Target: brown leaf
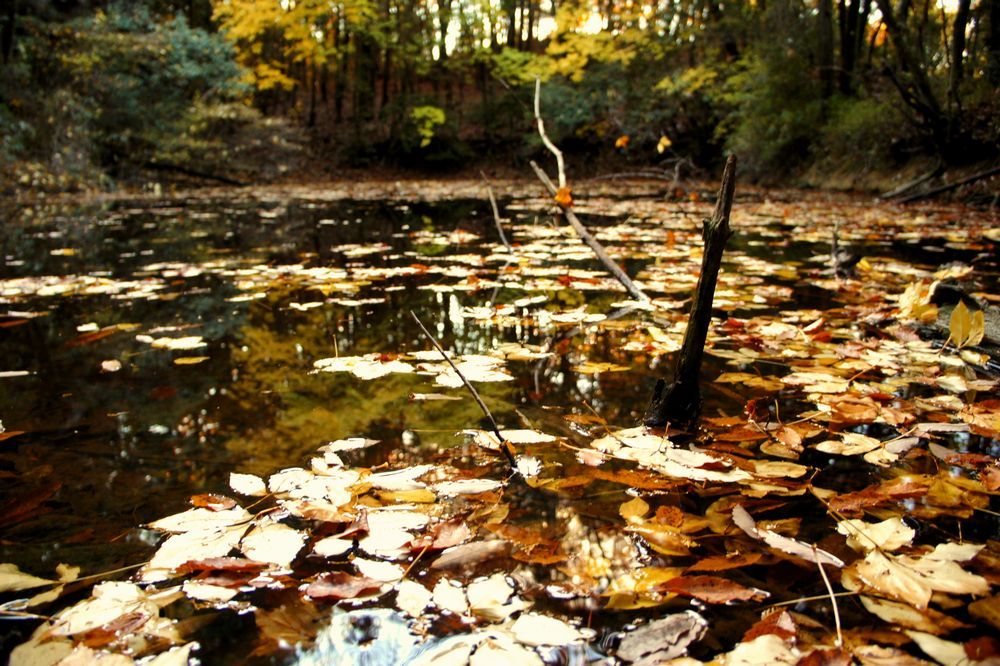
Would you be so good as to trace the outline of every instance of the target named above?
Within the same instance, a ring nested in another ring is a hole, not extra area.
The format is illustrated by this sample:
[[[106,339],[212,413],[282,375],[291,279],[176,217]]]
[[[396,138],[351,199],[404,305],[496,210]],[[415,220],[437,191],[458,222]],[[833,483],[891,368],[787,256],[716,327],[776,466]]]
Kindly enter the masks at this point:
[[[565,561],[568,559],[568,555],[561,551],[559,544],[545,544],[532,547],[514,552],[512,556],[515,560],[527,563],[546,566]]]
[[[232,509],[237,505],[236,501],[231,498],[222,495],[214,494],[199,494],[191,497],[190,501],[193,506],[199,508],[206,508],[213,511],[218,511]]]
[[[235,557],[219,557],[188,561],[177,568],[177,573],[189,573],[201,571],[255,572],[267,568],[270,564],[245,558]]]
[[[1000,488],[1000,467],[990,466],[980,471],[979,475],[979,479],[985,490],[992,493],[997,492]]]
[[[765,592],[744,586],[724,578],[704,575],[698,576],[683,576],[675,578],[660,585],[658,589],[698,599],[707,603],[728,603],[734,601],[758,600],[770,596]]]
[[[982,662],[988,659],[995,661],[1000,654],[1000,641],[993,637],[989,636],[982,636],[964,643],[965,652],[971,661],[976,662]]]
[[[742,639],[743,642],[749,642],[762,635],[773,634],[784,640],[794,639],[798,631],[798,627],[788,611],[782,610],[768,613],[746,631]]]
[[[432,529],[430,534],[423,535],[412,541],[410,547],[415,550],[441,550],[464,543],[474,536],[463,518],[457,518],[445,522],[437,523]]]
[[[314,604],[300,600],[290,604],[280,606],[272,610],[259,609],[253,614],[261,636],[261,640],[252,656],[265,656],[277,652],[282,645],[309,645],[316,634],[319,626],[328,619],[327,614],[319,612]]]
[[[660,474],[655,474],[639,470],[607,470],[600,468],[595,468],[587,471],[595,478],[621,484],[643,490],[662,490],[674,488],[685,483],[684,480],[667,478]]]
[[[995,628],[1000,629],[1000,595],[995,595],[990,597],[978,600],[970,604],[968,608],[971,615],[979,620],[984,621],[994,626]]]
[[[86,632],[80,638],[82,643],[87,646],[93,648],[103,647],[112,643],[123,637],[133,633],[146,624],[151,617],[149,613],[136,611],[119,616],[114,620],[100,627]]]
[[[835,496],[830,499],[829,506],[832,511],[851,516],[860,516],[864,510],[904,499],[910,499],[922,497],[926,494],[933,481],[931,477],[911,475],[900,477],[881,483],[869,486],[860,491]]]
[[[734,553],[723,556],[711,556],[703,559],[687,568],[688,572],[698,571],[715,572],[739,568],[752,565],[759,561],[762,557],[762,554],[758,552],[747,552],[745,553]]]
[[[820,648],[814,650],[803,657],[798,661],[796,666],[850,666],[853,662],[851,655],[842,648]]]
[[[986,465],[990,465],[996,462],[996,458],[988,455],[971,453],[964,453],[956,452],[934,442],[928,443],[928,449],[934,456],[948,464],[958,466],[975,469],[977,466]]]
[[[305,591],[306,596],[316,599],[350,599],[379,590],[383,584],[379,581],[362,576],[356,576],[343,572],[329,572],[319,576],[316,580],[309,584]]]

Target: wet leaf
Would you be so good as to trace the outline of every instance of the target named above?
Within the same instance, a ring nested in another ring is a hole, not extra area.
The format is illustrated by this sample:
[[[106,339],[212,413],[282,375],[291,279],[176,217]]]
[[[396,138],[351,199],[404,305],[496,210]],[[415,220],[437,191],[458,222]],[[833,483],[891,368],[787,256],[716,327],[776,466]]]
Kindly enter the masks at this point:
[[[57,581],[40,578],[23,572],[14,564],[5,563],[0,565],[0,592],[18,591],[46,585],[55,584]]]
[[[762,558],[762,554],[754,552],[744,552],[742,553],[733,553],[722,556],[713,556],[704,558],[687,568],[688,572],[704,571],[707,572],[716,572],[739,568],[746,566],[750,566],[758,562]]]
[[[231,473],[229,479],[229,485],[237,493],[250,496],[264,496],[267,492],[266,486],[263,480],[259,477],[251,474]]]
[[[931,608],[920,610],[906,604],[862,595],[860,599],[866,610],[888,623],[902,627],[921,631],[937,635],[943,635],[967,626],[961,622]]]
[[[645,664],[653,664],[683,656],[691,644],[699,640],[704,634],[708,626],[708,622],[695,611],[686,611],[655,620],[623,636],[617,652],[619,658],[632,663]]]
[[[343,572],[329,572],[321,575],[306,587],[305,594],[314,599],[351,599],[376,593],[381,589],[382,582],[362,576],[356,576]]]
[[[760,529],[746,510],[740,505],[735,505],[733,509],[733,522],[752,538],[761,540],[773,547],[811,562],[817,562],[843,568],[844,562],[835,556],[812,545],[786,537],[767,529]]]
[[[906,630],[905,633],[913,639],[924,653],[931,657],[940,664],[958,664],[965,663],[968,659],[963,644],[942,639],[932,634],[913,630]]]
[[[567,623],[556,618],[536,613],[524,613],[518,617],[510,629],[514,637],[523,644],[531,646],[560,646],[569,644],[583,639],[583,635],[576,629]]]
[[[847,537],[847,545],[857,551],[866,552],[876,549],[892,551],[911,543],[916,532],[897,517],[888,519],[879,523],[867,523],[861,520],[846,520],[838,522],[837,531]]]
[[[247,557],[253,560],[271,563],[279,567],[288,569],[307,539],[305,534],[283,523],[275,522],[266,519],[258,522],[240,542],[240,548]]]
[[[743,642],[748,642],[764,635],[773,635],[784,641],[792,640],[798,635],[798,627],[789,612],[784,610],[776,610],[766,614],[757,622],[747,630],[742,639]]]
[[[661,589],[684,596],[692,597],[711,604],[728,603],[735,601],[760,600],[766,598],[769,594],[757,589],[748,588],[725,578],[704,576],[683,576],[672,579],[660,585]]]

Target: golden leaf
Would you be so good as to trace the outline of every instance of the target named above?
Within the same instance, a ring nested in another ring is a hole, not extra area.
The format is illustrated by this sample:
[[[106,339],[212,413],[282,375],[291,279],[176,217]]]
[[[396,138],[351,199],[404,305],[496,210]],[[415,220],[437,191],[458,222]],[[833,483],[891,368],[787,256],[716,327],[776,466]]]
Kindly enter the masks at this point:
[[[672,146],[672,142],[670,138],[663,134],[660,138],[656,147],[658,153],[662,154],[665,150]]]
[[[571,190],[569,187],[560,187],[555,196],[555,200],[562,208],[568,208],[573,206],[573,202]]]
[[[626,149],[628,146],[631,138],[627,135],[622,135],[617,138],[615,144],[615,148]]]

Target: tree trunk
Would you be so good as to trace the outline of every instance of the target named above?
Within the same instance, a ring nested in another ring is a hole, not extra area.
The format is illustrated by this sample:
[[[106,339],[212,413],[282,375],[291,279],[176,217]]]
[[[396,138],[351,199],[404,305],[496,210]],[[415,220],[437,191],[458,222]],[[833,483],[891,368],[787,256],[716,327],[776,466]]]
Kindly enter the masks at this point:
[[[1000,87],[1000,0],[986,0],[988,9],[987,53],[986,71],[988,80],[994,88]]]
[[[961,109],[960,85],[963,77],[963,65],[966,40],[966,30],[970,13],[971,0],[959,0],[956,10],[953,25],[953,32],[951,46],[951,68],[949,74],[949,97],[957,110]]]
[[[819,74],[823,99],[827,99],[832,96],[834,87],[834,55],[833,32],[833,0],[819,0],[818,15],[818,56]]]
[[[727,160],[715,209],[711,218],[703,221],[704,246],[702,266],[681,349],[678,355],[672,381],[669,385],[662,378],[657,381],[651,401],[643,418],[644,425],[651,427],[662,427],[670,424],[685,427],[695,422],[699,416],[701,404],[699,378],[704,349],[710,324],[713,299],[725,245],[731,235],[729,220],[735,189],[736,158],[731,154]]]
[[[13,52],[15,33],[16,14],[18,2],[17,0],[8,0],[7,14],[4,20],[2,29],[0,29],[0,52],[2,52],[2,60],[4,65],[8,64],[12,56]]]
[[[943,146],[943,138],[944,117],[941,106],[934,92],[921,59],[913,47],[906,26],[897,19],[889,0],[876,0],[903,70],[912,82],[912,93],[907,99],[905,91],[901,89],[908,104],[923,116],[931,127],[939,146]]]

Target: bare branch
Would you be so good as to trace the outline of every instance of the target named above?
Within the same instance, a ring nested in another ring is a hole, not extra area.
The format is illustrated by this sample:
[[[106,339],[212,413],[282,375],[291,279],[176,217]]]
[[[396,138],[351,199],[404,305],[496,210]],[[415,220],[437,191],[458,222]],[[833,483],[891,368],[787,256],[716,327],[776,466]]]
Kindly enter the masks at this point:
[[[489,182],[484,172],[479,171],[485,185],[491,206],[494,220],[501,241],[508,251],[513,253],[513,249],[506,236],[502,227],[500,214],[497,202]]]
[[[455,372],[469,391],[490,422],[494,433],[498,439],[500,445],[500,449],[506,457],[512,469],[517,470],[516,460],[511,452],[511,446],[501,435],[498,425],[490,411],[476,390],[462,373],[413,311],[410,310],[411,316],[436,349]]]
[[[540,78],[536,78],[535,94],[534,101],[534,109],[535,117],[539,133],[543,143],[550,152],[556,157],[558,173],[559,188],[566,188],[566,181],[563,154],[548,137],[545,131],[540,109],[540,95],[541,83]]]

